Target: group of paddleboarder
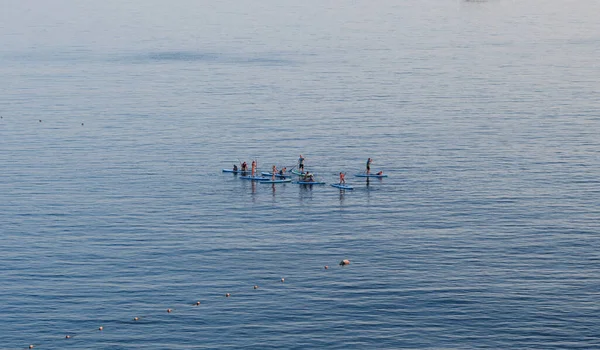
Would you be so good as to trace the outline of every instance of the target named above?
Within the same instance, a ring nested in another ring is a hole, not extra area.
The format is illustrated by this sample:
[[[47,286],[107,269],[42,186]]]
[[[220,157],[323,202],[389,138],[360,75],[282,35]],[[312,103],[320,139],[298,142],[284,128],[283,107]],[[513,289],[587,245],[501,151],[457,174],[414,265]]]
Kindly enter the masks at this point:
[[[303,183],[304,182],[315,182],[314,176],[315,175],[307,171],[305,173],[304,168],[304,162],[305,158],[301,155],[300,154],[298,161],[298,168],[301,173]]]
[[[302,182],[315,182],[314,174],[310,173],[309,171],[305,171],[305,159],[301,153],[297,163],[298,171],[296,174],[300,176]],[[278,170],[276,166],[274,165],[272,166],[271,177],[274,182],[276,176],[280,178],[285,179],[287,172],[287,167],[283,167]],[[237,164],[233,166],[233,171],[238,172],[236,171],[247,172],[248,170],[248,165],[245,161],[241,163],[241,170],[237,165]],[[257,176],[257,161],[252,159],[251,166],[251,170],[250,170],[252,177]],[[373,160],[369,157],[366,163],[366,174],[367,176],[371,175],[371,165]],[[339,172],[339,185],[346,184],[345,175],[347,175],[343,172]],[[374,175],[380,176],[384,176],[383,171],[379,171]]]
[[[285,179],[286,177],[287,168],[285,167],[282,168],[278,170],[276,166],[274,164],[272,167],[271,177],[272,175],[272,180],[274,181],[276,176],[282,179]]]
[[[241,168],[240,170],[236,164],[234,164],[233,169],[233,171],[237,172],[238,171],[244,172],[248,172],[248,168],[247,161],[246,163],[245,161],[241,163]],[[255,176],[257,168],[257,165],[256,160],[253,160],[251,164],[251,172],[252,176]]]
[[[244,161],[245,162],[241,163],[241,168],[240,170],[236,164],[234,164],[233,169],[233,171],[238,172],[236,171],[246,172],[248,171],[248,167],[246,162]],[[255,161],[253,161],[253,166],[255,166]]]

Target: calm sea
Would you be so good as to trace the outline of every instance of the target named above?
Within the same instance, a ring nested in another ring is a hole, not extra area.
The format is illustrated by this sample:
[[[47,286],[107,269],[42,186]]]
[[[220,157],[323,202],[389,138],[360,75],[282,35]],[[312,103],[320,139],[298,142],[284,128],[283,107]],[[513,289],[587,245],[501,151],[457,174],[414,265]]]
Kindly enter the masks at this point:
[[[4,0],[0,7],[0,349],[189,349],[599,349],[600,342],[600,2],[592,0],[388,1],[190,1],[146,1]],[[256,158],[260,170],[295,165],[300,154],[306,158],[306,167],[329,184],[322,186],[256,184],[220,170]],[[390,175],[382,180],[356,178],[371,156],[374,170]],[[342,170],[355,189],[346,192],[330,187]],[[337,265],[343,258],[352,261],[347,267]]]

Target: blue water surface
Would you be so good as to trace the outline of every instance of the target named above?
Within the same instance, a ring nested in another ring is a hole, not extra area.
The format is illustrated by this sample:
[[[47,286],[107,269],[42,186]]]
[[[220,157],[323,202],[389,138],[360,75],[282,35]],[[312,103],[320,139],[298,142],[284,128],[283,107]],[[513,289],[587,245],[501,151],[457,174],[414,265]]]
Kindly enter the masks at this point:
[[[593,1],[511,1],[249,1],[33,1],[5,2],[0,13],[0,272],[0,349],[177,349],[600,349],[600,68],[600,3]],[[220,170],[256,158],[260,170],[295,166],[300,153],[325,186],[269,185],[246,181]],[[371,156],[374,170],[390,175],[384,179],[355,178]],[[342,170],[354,191],[331,188]]]

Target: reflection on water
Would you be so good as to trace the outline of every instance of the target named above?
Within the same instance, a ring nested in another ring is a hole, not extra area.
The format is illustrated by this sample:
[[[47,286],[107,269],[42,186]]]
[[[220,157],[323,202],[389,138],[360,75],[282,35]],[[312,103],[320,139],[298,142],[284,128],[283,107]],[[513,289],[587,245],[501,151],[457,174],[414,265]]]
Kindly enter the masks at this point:
[[[299,190],[300,200],[303,201],[307,199],[313,199],[313,185],[309,185],[301,184],[299,186]]]
[[[341,207],[344,203],[345,195],[345,190],[341,189],[339,191],[339,203]]]

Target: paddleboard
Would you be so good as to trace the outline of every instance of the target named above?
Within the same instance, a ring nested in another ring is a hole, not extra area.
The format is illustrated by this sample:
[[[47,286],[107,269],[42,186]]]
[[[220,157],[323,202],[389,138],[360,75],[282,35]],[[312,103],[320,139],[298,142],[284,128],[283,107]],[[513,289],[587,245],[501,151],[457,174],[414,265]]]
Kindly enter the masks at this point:
[[[295,169],[291,171],[291,173],[297,175],[302,176],[306,174],[306,172],[302,172],[298,170]],[[310,174],[316,175],[316,173],[312,173]]]
[[[227,173],[241,174],[242,173],[250,173],[250,170],[245,171],[239,170],[226,169],[222,169],[222,172]]]
[[[272,173],[268,172],[262,172],[261,174],[262,176],[266,176],[271,177],[272,175]],[[287,175],[284,174],[284,175],[276,173],[275,176],[275,177],[282,178],[286,178]]]
[[[256,181],[263,181],[270,180],[270,178],[261,176],[254,176],[249,175],[245,176],[241,176],[238,178],[242,179]]]
[[[347,190],[353,190],[353,187],[351,185],[337,184],[331,184],[332,187],[334,187]]]
[[[326,184],[326,182],[316,181],[296,181],[295,184],[308,185],[322,185]]]
[[[267,184],[274,184],[283,183],[287,183],[291,182],[291,179],[280,179],[278,180],[261,180],[260,183]]]
[[[386,174],[379,175],[377,174],[356,174],[353,176],[357,177],[370,178],[384,178],[389,176]]]

